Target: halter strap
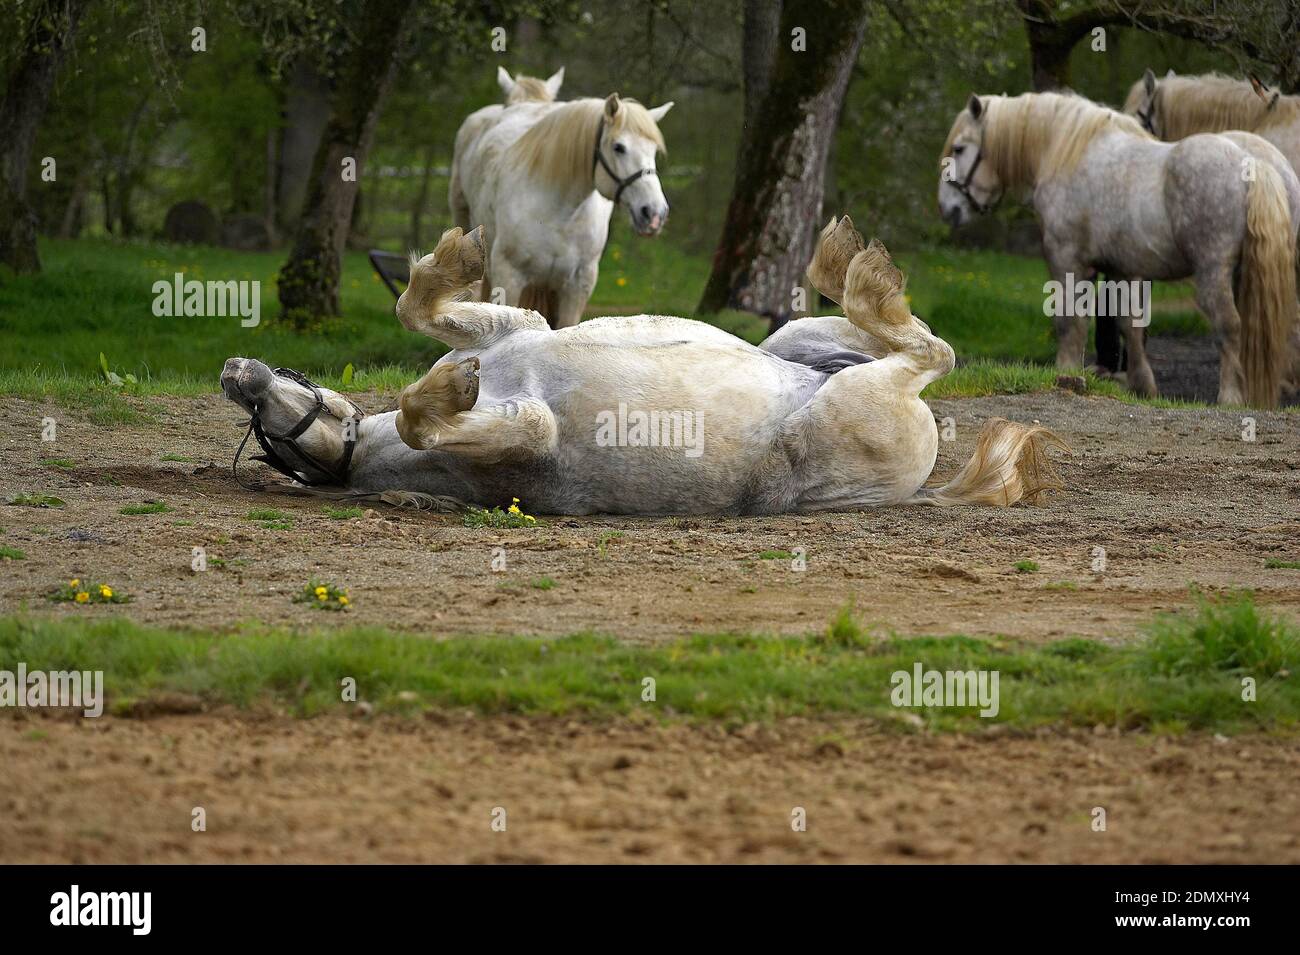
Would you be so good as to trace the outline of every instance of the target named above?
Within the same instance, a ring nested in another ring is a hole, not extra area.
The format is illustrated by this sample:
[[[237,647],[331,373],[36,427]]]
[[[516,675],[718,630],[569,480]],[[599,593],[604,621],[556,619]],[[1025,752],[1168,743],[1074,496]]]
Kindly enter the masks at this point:
[[[324,465],[299,446],[297,440],[315,421],[322,412],[333,415],[326,406],[318,386],[299,372],[285,368],[276,368],[273,373],[309,388],[313,394],[316,404],[288,432],[278,435],[268,433],[262,424],[260,408],[255,408],[250,416],[249,427],[236,452],[232,465],[232,474],[240,485],[251,490],[256,488],[243,480],[238,471],[238,463],[250,436],[256,438],[264,453],[253,457],[293,480],[308,486],[327,484],[345,485],[348,471],[355,451],[360,420],[364,417],[364,412],[346,398],[354,413],[348,417],[339,419],[344,425],[344,455],[337,468]],[[328,477],[314,481],[306,472],[293,467],[271,446],[271,441],[285,444],[300,459]],[[346,427],[350,421],[354,427]]]
[[[981,203],[973,194],[970,188],[970,184],[984,157],[984,133],[981,128],[981,135],[975,159],[972,163],[965,177],[959,182],[951,183],[954,187],[966,200],[974,212],[981,215],[987,213],[999,203],[1002,197],[1001,193],[994,199],[986,203]]]
[[[654,173],[652,169],[641,169],[625,178],[621,179],[609,164],[601,151],[601,146],[605,122],[603,116],[599,120],[593,155],[592,171],[594,176],[597,166],[603,169],[615,183],[617,187],[613,200],[617,205],[624,190],[630,185],[648,173]]]

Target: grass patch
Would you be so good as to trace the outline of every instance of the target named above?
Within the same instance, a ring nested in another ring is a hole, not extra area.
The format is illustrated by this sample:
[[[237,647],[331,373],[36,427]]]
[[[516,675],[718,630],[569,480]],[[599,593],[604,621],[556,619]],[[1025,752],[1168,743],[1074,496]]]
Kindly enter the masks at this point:
[[[131,505],[121,508],[119,513],[123,515],[132,516],[163,513],[170,512],[172,509],[165,503],[160,501],[135,505]]]
[[[1267,558],[1264,563],[1265,569],[1281,569],[1300,570],[1300,561],[1287,560],[1276,558]]]
[[[26,558],[25,552],[18,548],[5,545],[0,545],[0,560],[22,560]]]
[[[765,550],[758,553],[758,558],[762,560],[793,560],[795,555],[790,552],[782,550]]]
[[[70,459],[60,458],[54,458],[50,459],[46,459],[41,462],[43,466],[66,470],[72,469],[75,465],[74,461]]]
[[[165,453],[160,456],[160,460],[164,462],[197,463],[195,459],[183,455],[172,453]]]
[[[499,529],[537,527],[538,523],[535,517],[526,514],[518,507],[519,499],[515,498],[509,508],[504,510],[498,506],[489,509],[469,508],[462,515],[462,525],[471,528],[492,528]]]
[[[545,591],[549,591],[555,587],[555,581],[548,577],[541,577],[530,582],[530,586],[534,589]]]
[[[341,508],[337,508],[326,506],[324,510],[326,514],[330,519],[337,520],[345,520],[349,519],[360,518],[364,516],[364,509],[354,506]]]
[[[1017,573],[1037,573],[1039,570],[1039,565],[1034,560],[1025,559],[1016,562],[1013,566]]]
[[[51,495],[22,493],[8,498],[7,504],[14,506],[23,506],[55,509],[64,507],[66,502],[59,498]]]
[[[471,707],[482,712],[617,715],[640,711],[663,717],[763,719],[792,715],[847,715],[876,718],[905,729],[899,715],[916,713],[934,730],[979,730],[995,722],[1018,728],[1058,725],[1217,731],[1300,729],[1299,648],[1294,630],[1261,614],[1247,596],[1221,606],[1206,605],[1190,617],[1158,621],[1148,640],[1118,647],[1076,637],[1044,646],[952,636],[906,639],[867,633],[845,608],[824,631],[805,638],[744,635],[698,635],[654,647],[630,646],[608,636],[583,634],[547,641],[518,637],[461,637],[437,640],[375,628],[296,631],[252,626],[227,634],[147,627],[125,621],[0,617],[0,668],[104,669],[111,705],[165,691],[197,694],[210,702],[247,706],[266,699],[304,715],[338,707],[340,680],[356,677],[360,698],[399,710],[413,693],[420,707]],[[937,670],[997,670],[1000,676],[1000,712],[993,720],[979,718],[976,708],[899,709],[891,705],[892,675],[918,664]],[[641,702],[641,681],[648,675],[657,681],[657,704]],[[1243,703],[1241,677],[1250,675],[1258,682],[1258,701]]]

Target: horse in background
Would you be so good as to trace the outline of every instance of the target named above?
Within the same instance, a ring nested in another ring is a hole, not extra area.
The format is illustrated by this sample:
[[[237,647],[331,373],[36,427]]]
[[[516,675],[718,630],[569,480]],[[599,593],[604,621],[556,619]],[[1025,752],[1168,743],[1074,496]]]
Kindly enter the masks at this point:
[[[1124,112],[1136,117],[1154,137],[1172,143],[1198,133],[1213,133],[1237,130],[1253,133],[1273,144],[1287,159],[1293,168],[1300,174],[1300,95],[1282,96],[1252,76],[1248,82],[1219,74],[1180,76],[1171,73],[1159,80],[1149,68],[1142,78],[1132,85],[1124,105]]]
[[[1296,316],[1296,235],[1289,198],[1300,186],[1290,169],[1287,180],[1274,162],[1247,163],[1273,148],[1249,134],[1195,136],[1174,144],[1159,142],[1133,118],[1073,94],[1029,93],[1014,97],[973,95],[954,121],[942,153],[938,203],[945,219],[955,226],[991,208],[1008,191],[1030,201],[1042,222],[1044,250],[1052,279],[1066,288],[1093,280],[1099,271],[1112,279],[1195,280],[1197,303],[1217,331],[1220,353],[1219,403],[1275,407],[1284,368],[1289,362],[1289,339]],[[1088,315],[1057,309],[1058,368],[1077,368],[1083,365]],[[1128,384],[1138,394],[1155,395],[1155,381],[1142,344],[1143,330],[1131,314],[1118,316],[1129,349]]]
[[[658,178],[655,156],[666,148],[658,123],[672,107],[672,102],[651,109],[615,93],[605,99],[587,98],[564,103],[527,99],[497,108],[484,123],[462,128],[456,139],[450,199],[455,224],[468,231],[471,223],[484,224],[488,255],[479,298],[540,312],[554,329],[577,324],[595,286],[614,205],[625,205],[638,235],[657,236],[666,221],[669,207]]]

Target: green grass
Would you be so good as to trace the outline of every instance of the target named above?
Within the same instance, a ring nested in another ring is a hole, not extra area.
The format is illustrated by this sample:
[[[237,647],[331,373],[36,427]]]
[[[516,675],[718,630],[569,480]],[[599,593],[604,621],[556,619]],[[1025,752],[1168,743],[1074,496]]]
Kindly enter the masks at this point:
[[[54,459],[46,459],[41,462],[43,466],[56,468],[64,470],[68,470],[75,467],[75,463],[72,459],[59,458]]]
[[[136,505],[131,505],[121,508],[119,513],[123,515],[132,516],[163,513],[171,512],[171,508],[163,502],[154,502]]]
[[[1287,560],[1276,558],[1269,558],[1265,560],[1264,567],[1267,569],[1283,569],[1300,570],[1300,561]]]
[[[415,708],[470,707],[485,713],[624,715],[636,711],[697,719],[750,720],[795,715],[852,715],[901,726],[900,713],[916,713],[934,729],[979,729],[997,721],[1022,730],[1042,725],[1111,726],[1168,731],[1294,731],[1300,727],[1300,645],[1295,631],[1259,612],[1247,596],[1180,618],[1161,619],[1144,641],[1118,647],[1080,638],[1039,645],[951,636],[904,639],[874,634],[860,627],[846,608],[825,630],[802,638],[732,634],[692,636],[659,646],[630,646],[608,636],[581,634],[554,640],[508,637],[460,637],[436,640],[374,628],[292,631],[251,625],[227,634],[145,627],[124,619],[0,618],[0,668],[103,669],[111,707],[120,708],[155,692],[182,692],[241,707],[267,700],[303,715],[341,707],[339,681],[353,676],[363,698],[382,708],[404,709],[398,694],[416,694]],[[935,670],[996,670],[1000,676],[1000,712],[993,720],[979,718],[974,709],[898,709],[890,703],[891,675],[919,663]],[[655,678],[657,703],[641,703],[642,679]],[[1257,680],[1258,701],[1242,701],[1243,676]]]
[[[285,260],[285,252],[245,253],[210,247],[172,246],[157,242],[91,238],[76,240],[41,240],[42,274],[15,277],[0,288],[0,393],[32,398],[48,397],[90,409],[95,424],[135,424],[152,416],[149,404],[134,399],[161,394],[190,395],[214,393],[224,359],[237,354],[299,369],[325,385],[342,391],[344,368],[351,363],[358,370],[347,391],[400,390],[446,351],[442,345],[403,329],[393,316],[393,300],[360,252],[345,254],[340,294],[343,315],[301,334],[279,322],[274,276]],[[964,363],[988,360],[1050,364],[1055,354],[1052,325],[1042,312],[1046,267],[1040,259],[987,252],[937,249],[900,253],[897,260],[908,273],[913,310],[950,342]],[[648,312],[693,316],[708,273],[708,256],[689,254],[670,240],[632,241],[615,237],[607,246],[587,315]],[[262,281],[262,324],[246,330],[236,318],[171,319],[152,316],[152,283],[179,271],[195,279],[254,279]],[[1188,286],[1156,284],[1156,332],[1203,333],[1205,323],[1187,305]],[[989,377],[989,370],[964,372],[969,380],[932,385],[932,397],[947,397],[1009,385],[1019,391],[1041,389],[1046,369],[1031,372],[1023,363],[1017,371],[980,384],[968,376]],[[767,321],[746,313],[729,311],[703,318],[756,344],[767,335]],[[133,374],[139,382],[121,391],[104,385],[99,370],[100,352],[118,375]],[[814,312],[837,313],[834,307],[814,307]],[[75,328],[67,326],[69,314],[78,316]]]
[[[555,586],[555,581],[548,577],[541,577],[530,582],[530,586],[534,589],[545,591],[552,590]]]
[[[7,504],[15,506],[25,506],[41,508],[61,508],[65,506],[65,502],[61,499],[52,495],[25,493],[21,493],[9,498]]]
[[[165,453],[160,456],[160,460],[164,462],[196,463],[196,459],[191,458],[183,455],[172,453]]]
[[[1025,574],[1030,573],[1037,573],[1039,569],[1039,565],[1034,560],[1024,559],[1017,562],[1013,565],[1015,570],[1019,573]]]
[[[246,514],[245,519],[252,521],[283,521],[292,520],[291,515],[275,509],[252,509]]]
[[[345,520],[364,517],[364,511],[362,508],[354,506],[349,507],[337,508],[326,506],[323,510],[329,518],[335,520]]]
[[[758,558],[762,560],[790,560],[794,559],[794,554],[790,552],[782,550],[765,550],[758,553]]]
[[[26,558],[25,552],[18,548],[5,545],[0,545],[0,560],[22,560]]]

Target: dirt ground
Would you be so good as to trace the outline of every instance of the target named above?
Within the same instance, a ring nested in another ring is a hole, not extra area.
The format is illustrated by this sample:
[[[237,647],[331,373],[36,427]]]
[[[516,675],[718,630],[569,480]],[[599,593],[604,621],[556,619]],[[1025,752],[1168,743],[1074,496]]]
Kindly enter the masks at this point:
[[[1215,410],[1162,410],[1065,393],[932,402],[936,417],[954,419],[957,440],[940,444],[939,477],[967,458],[981,423],[994,414],[1051,426],[1075,448],[1060,470],[1068,491],[1045,506],[999,510],[906,508],[866,513],[747,519],[546,518],[536,531],[469,530],[452,516],[388,509],[347,521],[330,520],[317,500],[241,490],[228,475],[240,415],[220,398],[150,399],[158,419],[140,427],[94,428],[83,413],[13,398],[0,399],[1,499],[26,491],[63,498],[63,509],[0,506],[0,543],[24,549],[27,559],[0,563],[0,613],[121,615],[161,625],[226,627],[251,619],[294,626],[380,624],[421,634],[606,632],[643,644],[701,631],[810,632],[852,600],[860,617],[907,634],[1004,634],[1036,641],[1075,635],[1130,640],[1154,612],[1192,605],[1191,583],[1210,593],[1249,585],[1263,605],[1300,618],[1300,571],[1263,569],[1266,558],[1300,559],[1300,417],[1256,412],[1254,442],[1242,441],[1242,414]],[[857,861],[1300,862],[1300,757],[1292,739],[1128,736],[1054,732],[1032,737],[907,736],[862,722],[791,721],[738,729],[439,715],[438,719],[291,719],[276,715],[217,713],[138,720],[25,718],[0,717],[0,755],[8,782],[0,796],[0,861]],[[78,608],[47,603],[42,594],[74,575],[106,581],[136,597],[129,605]],[[349,588],[355,607],[346,614],[313,613],[289,600],[311,575]],[[291,530],[268,529],[245,517],[251,508],[277,508],[292,516]],[[190,570],[192,546],[227,561],[200,574]],[[161,499],[169,513],[124,517],[121,507]],[[806,571],[761,552],[804,550]],[[44,415],[58,419],[58,443],[38,440]],[[208,832],[190,832],[192,807],[207,809]],[[507,832],[491,831],[492,808],[507,809]],[[807,832],[791,831],[793,807],[807,809]],[[1107,832],[1091,830],[1094,806],[1108,810]],[[490,570],[495,547],[505,547],[507,572]],[[362,405],[379,411],[385,397],[361,394]],[[1035,560],[1037,573],[1017,573],[1018,560]],[[528,585],[543,576],[556,582],[548,591]],[[71,470],[41,463],[70,458]]]
[[[536,530],[468,529],[456,516],[383,508],[354,520],[331,520],[319,499],[244,491],[230,478],[229,461],[239,437],[237,409],[217,397],[161,400],[157,423],[133,428],[96,429],[75,413],[16,399],[0,399],[1,501],[21,492],[52,494],[67,502],[62,509],[0,506],[0,543],[23,549],[28,559],[0,564],[0,614],[19,610],[84,616],[118,614],[157,624],[226,627],[243,618],[292,625],[377,624],[435,634],[492,632],[548,635],[595,630],[646,643],[700,631],[809,632],[851,600],[861,618],[910,634],[1004,634],[1034,640],[1080,635],[1126,639],[1156,612],[1191,604],[1191,582],[1209,593],[1249,585],[1265,604],[1300,613],[1300,571],[1263,569],[1266,558],[1300,559],[1300,419],[1293,413],[1255,413],[1255,441],[1243,441],[1241,413],[1213,410],[1164,410],[1062,393],[932,402],[937,418],[953,418],[957,440],[941,443],[936,475],[945,476],[968,457],[982,421],[997,414],[1051,426],[1075,449],[1060,468],[1067,491],[1042,507],[936,509],[916,507],[858,513],[734,519],[545,518]],[[102,580],[136,598],[128,605],[85,608],[47,603],[42,595],[73,576]],[[292,603],[291,596],[313,576],[348,588],[354,604],[348,614],[323,614]],[[246,517],[252,508],[276,508],[292,517],[291,529],[269,529]],[[123,506],[165,501],[168,513],[123,516]],[[49,414],[59,422],[57,443],[40,442],[40,419]],[[803,550],[807,570],[760,554]],[[203,574],[190,569],[195,545],[215,559]],[[495,548],[504,548],[506,571],[492,572]],[[69,471],[41,463],[52,458],[75,462]],[[1022,559],[1038,563],[1037,573],[1017,573]],[[384,403],[373,395],[359,398],[371,410]],[[550,590],[529,585],[544,576],[555,582]],[[163,454],[187,456],[192,462],[162,462]]]
[[[5,862],[651,862],[1149,862],[1300,863],[1300,750],[1273,740],[1246,737],[1179,739],[1050,732],[1034,737],[907,736],[866,725],[795,720],[735,729],[625,722],[603,724],[445,714],[435,720],[245,717],[219,713],[148,720],[0,719],[0,757],[8,778],[0,799],[0,858]],[[206,832],[191,831],[195,806],[205,810]],[[1105,811],[1105,832],[1092,829],[1097,807]],[[800,808],[807,828],[794,831]]]

